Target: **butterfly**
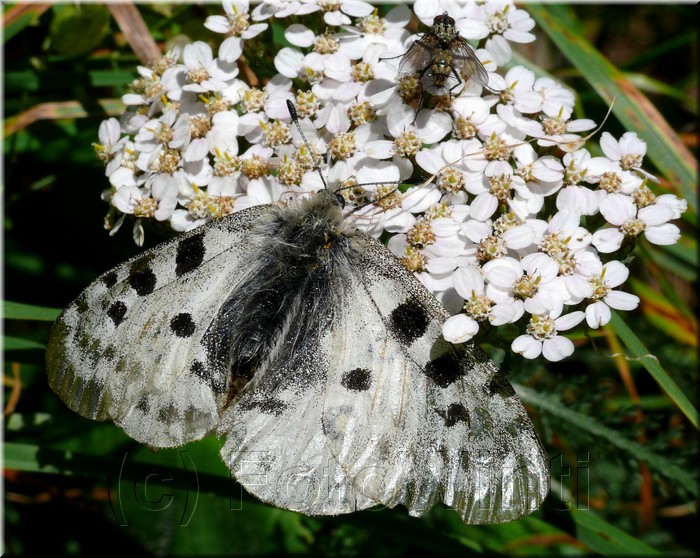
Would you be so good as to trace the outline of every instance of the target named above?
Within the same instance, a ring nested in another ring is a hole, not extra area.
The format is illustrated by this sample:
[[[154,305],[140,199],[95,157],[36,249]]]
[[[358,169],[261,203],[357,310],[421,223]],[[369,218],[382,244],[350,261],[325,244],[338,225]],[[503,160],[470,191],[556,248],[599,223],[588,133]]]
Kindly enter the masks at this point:
[[[220,456],[247,491],[272,505],[312,515],[334,515],[377,506],[404,506],[416,517],[441,501],[454,508],[466,523],[495,523],[513,520],[538,508],[549,488],[546,455],[532,424],[508,380],[476,344],[449,345],[440,334],[448,312],[381,242],[350,225],[338,196],[327,188],[311,197],[280,206],[275,204],[250,207],[167,241],[101,275],[66,308],[52,327],[46,357],[49,384],[70,408],[88,419],[111,420],[135,440],[154,448],[176,447],[215,433],[224,440]]]

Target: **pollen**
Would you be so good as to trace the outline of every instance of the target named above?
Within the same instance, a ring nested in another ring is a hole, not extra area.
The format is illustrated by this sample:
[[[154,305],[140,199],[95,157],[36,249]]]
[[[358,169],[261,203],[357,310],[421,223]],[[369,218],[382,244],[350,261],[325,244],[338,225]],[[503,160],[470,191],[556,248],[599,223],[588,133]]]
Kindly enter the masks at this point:
[[[208,207],[210,215],[212,219],[219,219],[233,213],[234,209],[235,199],[231,196],[213,196],[209,198],[209,203]]]
[[[250,15],[246,12],[239,12],[234,8],[234,13],[227,16],[230,28],[230,34],[233,36],[240,37],[242,33],[248,29],[250,25],[249,21]]]
[[[263,158],[259,155],[255,154],[249,159],[245,159],[242,161],[241,170],[244,175],[251,179],[256,179],[268,174],[270,166],[268,160]]]
[[[321,103],[317,96],[311,91],[299,91],[295,99],[295,106],[297,113],[300,118],[317,116],[316,115],[321,106]]]
[[[607,171],[600,177],[599,188],[609,193],[613,193],[618,191],[622,184],[622,179],[616,172]]]
[[[490,139],[485,142],[483,149],[485,157],[488,161],[495,160],[500,160],[504,161],[508,159],[512,150],[507,144],[505,139],[498,137],[493,133]]]
[[[244,92],[243,97],[241,100],[240,105],[242,109],[245,113],[254,112],[259,112],[263,110],[265,102],[267,99],[267,93],[263,90],[256,88],[250,88]]]
[[[352,72],[352,76],[354,81],[360,83],[364,83],[370,81],[374,79],[374,72],[372,66],[368,63],[364,62],[360,62],[353,66]]]
[[[293,159],[285,157],[279,165],[277,171],[278,171],[277,178],[282,184],[289,185],[297,185],[301,183],[302,175],[303,173],[300,165]]]
[[[509,230],[524,223],[511,211],[503,214],[496,219],[493,224],[493,228],[494,232],[500,235]]]
[[[492,35],[502,34],[509,29],[509,24],[507,20],[507,16],[505,10],[504,11],[496,12],[487,17],[485,22],[486,26]]]
[[[179,168],[181,156],[178,150],[165,148],[159,154],[154,170],[171,175]]]
[[[632,195],[634,201],[638,208],[642,208],[650,205],[654,203],[656,199],[656,195],[644,184]]]
[[[189,125],[191,133],[193,138],[201,138],[205,137],[212,127],[212,123],[210,117],[207,115],[200,114],[191,116],[189,120]]]
[[[504,239],[499,236],[493,235],[489,235],[480,242],[477,248],[477,257],[480,262],[484,262],[503,257],[507,254],[507,247]]]
[[[237,156],[229,154],[228,152],[221,153],[218,149],[215,150],[213,170],[215,176],[228,176],[236,172],[241,170],[241,161]]]
[[[412,157],[419,152],[423,145],[422,141],[415,131],[410,130],[400,134],[394,141],[395,148],[397,154],[405,158],[409,158]]]
[[[330,140],[329,145],[329,149],[334,158],[341,160],[349,159],[357,150],[355,135],[352,131],[345,133],[340,133]]]
[[[411,246],[406,246],[406,255],[401,258],[402,263],[408,270],[414,273],[422,272],[426,270],[426,258],[419,250]]]
[[[514,286],[513,291],[515,298],[523,300],[533,297],[537,292],[541,278],[540,276],[534,277],[531,275],[526,275]]]
[[[398,84],[398,91],[400,96],[404,101],[408,102],[419,97],[422,91],[422,87],[418,76],[414,75],[405,75],[400,78]]]
[[[422,248],[426,246],[434,244],[436,239],[435,234],[432,228],[430,221],[424,218],[420,218],[407,233],[407,240],[410,245],[416,248]]]
[[[570,239],[563,239],[559,233],[548,233],[544,235],[542,242],[541,240],[539,247],[544,253],[557,260],[566,256],[569,252],[568,243]]]
[[[277,147],[285,144],[291,141],[292,138],[290,128],[287,124],[279,120],[275,120],[263,127],[263,144],[270,147]]]
[[[638,154],[626,154],[621,158],[620,163],[622,169],[626,170],[630,170],[638,168],[641,166],[642,156]]]
[[[359,19],[359,27],[362,32],[378,35],[383,35],[386,30],[386,24],[384,19],[378,16],[376,8],[373,13],[368,16]]]
[[[510,175],[500,174],[502,175],[489,177],[490,193],[497,197],[501,203],[505,203],[510,199],[510,195],[512,180]]]
[[[155,199],[151,198],[145,198],[138,201],[134,209],[134,216],[138,218],[153,218],[158,207],[158,203]]]
[[[590,298],[594,300],[601,300],[607,296],[611,290],[609,286],[604,282],[603,278],[601,273],[601,275],[593,275],[589,280],[590,283],[593,289],[593,293]]]
[[[397,189],[396,185],[392,183],[393,184],[383,184],[378,186],[372,197],[373,203],[385,210],[388,210],[397,207],[401,204],[402,198],[401,194]]]
[[[187,72],[187,76],[190,81],[198,84],[203,82],[209,79],[209,74],[207,70],[202,66],[192,69]]]
[[[318,167],[318,162],[321,158],[317,149],[312,146],[301,145],[294,153],[294,159],[298,164],[303,172],[306,172],[314,169]]]
[[[623,233],[628,237],[633,239],[640,235],[646,228],[646,224],[641,220],[636,218],[632,218],[624,222],[620,228]]]
[[[193,198],[187,206],[188,211],[194,219],[204,219],[210,217],[209,202],[209,197],[206,192],[195,188],[195,194]]]
[[[454,212],[454,207],[451,203],[443,201],[435,204],[428,208],[424,214],[427,219],[431,220],[439,218],[449,218],[453,216]]]
[[[545,118],[542,122],[544,130],[546,135],[550,136],[563,135],[566,131],[566,122],[558,118]]]
[[[544,315],[533,315],[528,324],[526,330],[527,333],[536,339],[541,341],[556,336],[557,332],[554,320],[548,316]]]
[[[354,126],[360,126],[361,124],[373,122],[375,121],[377,117],[376,112],[369,101],[363,101],[361,102],[356,102],[351,104],[347,111],[348,116]]]
[[[436,184],[442,193],[446,194],[459,192],[464,187],[464,178],[462,172],[454,167],[449,167],[439,174]]]
[[[168,124],[164,123],[160,123],[160,124],[156,130],[154,130],[154,136],[158,143],[166,145],[172,140],[174,136],[172,128]]]
[[[459,116],[453,120],[453,135],[458,139],[470,139],[476,136],[478,129],[471,119],[470,117]]]
[[[229,99],[222,98],[220,93],[218,92],[214,95],[204,99],[206,109],[208,114],[212,117],[217,113],[226,111],[230,110],[233,104]]]
[[[365,205],[369,203],[368,191],[363,187],[357,184],[356,178],[350,178],[339,183],[338,191],[347,203],[357,206]]]
[[[493,302],[484,295],[477,295],[473,290],[470,299],[465,300],[464,307],[466,313],[478,321],[485,321],[488,317],[491,311],[493,304]]]
[[[339,40],[331,35],[331,34],[327,32],[322,34],[315,37],[314,42],[313,51],[322,54],[332,54],[337,52],[339,47]]]

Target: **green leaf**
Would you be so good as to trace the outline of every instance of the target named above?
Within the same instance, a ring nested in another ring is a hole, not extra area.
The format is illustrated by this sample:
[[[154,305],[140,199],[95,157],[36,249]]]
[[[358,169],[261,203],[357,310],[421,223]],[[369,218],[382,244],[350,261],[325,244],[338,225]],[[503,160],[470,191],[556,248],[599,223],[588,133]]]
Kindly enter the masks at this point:
[[[72,6],[61,6],[56,15],[51,25],[50,34],[52,50],[67,56],[77,56],[86,53],[102,42],[109,28],[110,14],[105,7],[97,5],[88,5]]]
[[[29,339],[13,337],[5,335],[3,338],[3,348],[5,351],[20,350],[27,350],[36,349],[45,350],[46,346],[42,343]]]
[[[514,385],[519,397],[525,402],[545,411],[551,415],[573,424],[578,428],[592,435],[603,439],[614,446],[626,452],[632,457],[646,464],[677,484],[697,494],[697,485],[694,475],[650,450],[645,446],[621,436],[619,432],[611,429],[591,417],[572,410],[560,401],[540,393],[528,387],[520,385]]]
[[[636,132],[647,144],[647,155],[693,209],[697,211],[695,188],[697,181],[697,165],[695,159],[663,117],[644,95],[614,66],[586,40],[570,7],[565,6],[547,7],[533,3],[528,5],[527,9],[537,23],[608,105],[613,104],[612,111],[627,130]]]
[[[583,511],[571,508],[571,516],[576,525],[577,538],[595,552],[608,556],[621,555],[626,556],[637,555],[644,556],[661,554],[660,552],[633,536],[612,525],[590,511]]]
[[[57,309],[31,305],[9,301],[4,301],[3,306],[3,315],[5,319],[37,320],[40,321],[55,321],[61,311]]]
[[[663,368],[658,361],[647,349],[641,341],[614,310],[609,326],[611,327],[636,359],[642,364],[666,393],[690,421],[696,429],[700,428],[698,418],[698,412],[675,382]]]

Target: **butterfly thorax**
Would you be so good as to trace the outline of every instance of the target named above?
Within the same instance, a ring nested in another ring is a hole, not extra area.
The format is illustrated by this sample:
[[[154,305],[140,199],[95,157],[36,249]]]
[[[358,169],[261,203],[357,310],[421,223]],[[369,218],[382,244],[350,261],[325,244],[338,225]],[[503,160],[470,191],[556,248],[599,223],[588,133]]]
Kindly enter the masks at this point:
[[[347,265],[348,254],[352,257],[353,251],[346,249],[356,231],[345,224],[338,202],[331,194],[323,191],[290,207],[272,210],[250,231],[254,237],[267,239],[266,244],[259,247],[260,257],[242,282],[223,306],[210,330],[210,357],[227,364],[232,376],[229,392],[229,401],[234,401],[248,382],[255,377],[256,371],[274,361],[284,361],[298,353],[297,348],[311,342],[309,337],[324,329],[318,327],[319,321],[331,322],[334,317],[327,312],[323,313],[319,310],[332,308],[331,299],[340,295],[329,290],[329,278],[337,278],[340,265]],[[288,340],[283,346],[278,343],[279,338]]]

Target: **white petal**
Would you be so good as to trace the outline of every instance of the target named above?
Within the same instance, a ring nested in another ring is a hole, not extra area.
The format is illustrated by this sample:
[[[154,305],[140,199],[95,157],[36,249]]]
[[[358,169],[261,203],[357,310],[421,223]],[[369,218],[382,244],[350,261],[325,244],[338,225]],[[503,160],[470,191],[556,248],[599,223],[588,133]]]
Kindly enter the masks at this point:
[[[454,343],[463,343],[471,339],[478,332],[479,328],[478,324],[474,319],[469,317],[464,314],[458,314],[447,319],[442,326],[443,337],[449,342]]]
[[[676,243],[680,237],[680,229],[675,225],[668,223],[665,224],[660,226],[646,228],[645,233],[644,233],[647,240],[652,243],[658,245],[671,245]]]
[[[640,298],[635,295],[621,291],[612,291],[602,300],[609,306],[614,309],[624,311],[630,311],[636,309],[640,302]]]
[[[599,252],[604,253],[610,253],[614,252],[620,248],[623,240],[624,240],[624,234],[620,232],[617,228],[608,228],[606,229],[602,229],[595,232],[592,237],[592,243]]]
[[[669,221],[673,216],[673,210],[670,206],[662,204],[654,204],[640,209],[637,216],[649,227],[661,225]]]
[[[547,339],[543,342],[542,353],[545,358],[551,362],[557,362],[573,354],[575,348],[572,341],[565,337],[559,336],[552,337],[554,338]]]
[[[484,288],[484,280],[478,267],[470,265],[465,267],[459,268],[455,271],[452,277],[452,282],[455,289],[464,299],[471,298],[473,292],[477,295],[483,294]]]
[[[611,315],[610,309],[605,303],[598,301],[586,307],[585,313],[587,325],[593,329],[606,325],[610,321]]]
[[[574,327],[580,323],[585,317],[584,312],[580,311],[577,311],[561,316],[555,320],[555,323],[557,331],[565,331],[570,329]]]
[[[483,192],[476,196],[476,197],[470,206],[470,216],[474,219],[484,222],[492,216],[498,207],[499,201],[494,195],[489,192]]]
[[[523,225],[519,225],[504,232],[501,236],[505,242],[507,247],[513,250],[521,250],[532,245],[535,239],[535,231],[529,225],[525,224]]]
[[[492,309],[488,319],[491,324],[495,326],[499,326],[516,321],[516,306],[509,304],[497,304]]]
[[[603,266],[604,272],[603,278],[606,285],[612,288],[619,286],[626,281],[629,276],[629,269],[619,261],[615,260],[608,262]]]
[[[542,353],[542,343],[528,335],[521,335],[514,340],[511,345],[511,349],[516,353],[521,354],[524,358],[531,359],[537,358]]]
[[[221,60],[225,62],[234,62],[239,59],[242,53],[242,47],[243,41],[237,37],[230,37],[223,41],[219,48],[218,55]]]
[[[635,216],[636,210],[633,200],[628,196],[616,193],[610,194],[600,202],[600,212],[608,222],[616,226],[621,226],[626,220]]]

